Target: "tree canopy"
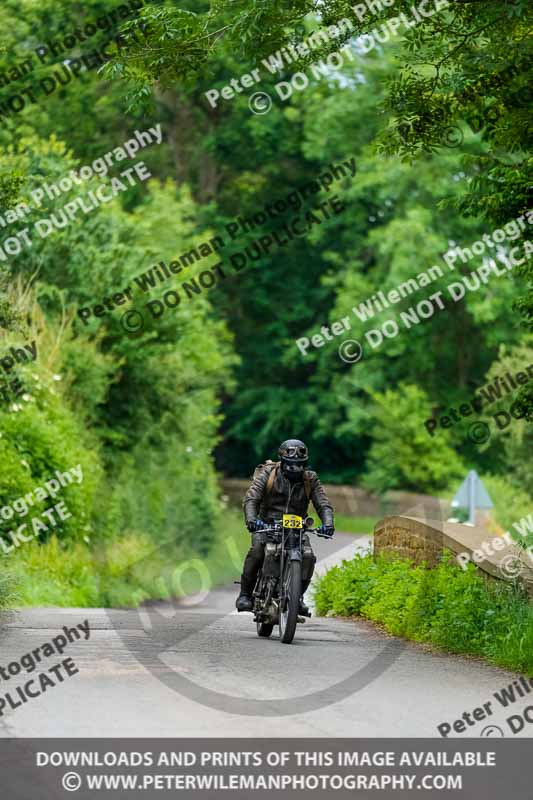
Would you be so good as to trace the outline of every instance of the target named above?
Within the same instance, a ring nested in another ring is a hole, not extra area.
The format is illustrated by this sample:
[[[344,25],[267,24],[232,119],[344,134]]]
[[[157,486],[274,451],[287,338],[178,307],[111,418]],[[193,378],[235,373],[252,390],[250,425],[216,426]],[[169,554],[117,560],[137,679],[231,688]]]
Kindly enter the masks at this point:
[[[528,231],[530,7],[523,1],[427,3],[436,13],[414,19],[410,0],[384,6],[322,1],[152,2],[122,17],[111,0],[76,2],[5,0],[0,13],[3,33],[0,97],[0,245],[29,229],[33,244],[0,261],[1,358],[13,347],[35,340],[39,356],[1,377],[21,380],[25,393],[0,405],[0,449],[8,468],[0,482],[4,505],[51,471],[81,462],[93,477],[76,499],[79,525],[63,526],[61,540],[101,537],[129,550],[127,535],[168,539],[189,539],[205,551],[213,541],[220,504],[216,473],[244,477],[290,435],[305,439],[323,480],[360,484],[380,493],[394,488],[445,494],[470,467],[488,477],[506,506],[529,494],[533,382],[520,384],[485,408],[491,438],[480,444],[470,436],[474,415],[430,435],[424,422],[467,404],[491,385],[532,366],[533,282],[531,259],[507,272],[503,265],[513,251],[522,254]],[[60,197],[46,195],[30,217],[7,222],[7,214],[45,183],[54,185],[159,123],[164,137],[136,154],[152,175],[87,213],[79,210],[91,192],[107,191],[131,159],[73,185]],[[505,233],[500,245],[450,266],[443,257],[454,248],[469,248],[499,227]],[[186,267],[144,293],[135,278],[186,254]],[[448,284],[476,280],[471,274],[492,259],[502,270],[454,303]],[[82,320],[77,312],[129,287],[134,291],[129,305]],[[426,319],[407,327],[400,316],[440,292],[445,301]],[[373,349],[366,335],[391,320],[400,324],[398,334]],[[520,398],[521,418],[500,430],[492,417]],[[219,267],[226,276],[204,292],[182,287]],[[147,312],[147,301],[162,300],[169,289],[182,299],[158,317]],[[338,354],[344,338],[364,343],[364,355],[356,364]],[[308,79],[283,99],[275,86],[299,73]],[[259,79],[223,98],[223,88],[255,70]],[[121,321],[125,312],[144,315],[144,329],[128,332]],[[190,254],[218,236],[223,246],[197,261]],[[39,218],[60,221],[48,237],[34,235]],[[307,49],[298,46],[323,28],[337,33]],[[249,106],[256,92],[270,96],[271,109]],[[263,63],[284,48],[279,70]],[[60,216],[69,201],[78,210],[73,220]],[[400,287],[409,287],[397,301],[381,302]],[[206,96],[214,88],[221,96],[214,106]],[[108,65],[93,55],[106,47]],[[341,65],[331,56],[345,47]],[[296,341],[309,341],[303,354]]]

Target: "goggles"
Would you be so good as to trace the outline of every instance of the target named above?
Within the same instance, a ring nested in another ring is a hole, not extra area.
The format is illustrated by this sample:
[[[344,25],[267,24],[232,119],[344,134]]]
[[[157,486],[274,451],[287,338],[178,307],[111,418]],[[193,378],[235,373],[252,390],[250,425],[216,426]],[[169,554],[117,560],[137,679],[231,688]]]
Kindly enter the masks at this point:
[[[302,459],[308,457],[308,453],[307,448],[303,447],[288,447],[283,450],[282,457],[293,458],[298,458]]]

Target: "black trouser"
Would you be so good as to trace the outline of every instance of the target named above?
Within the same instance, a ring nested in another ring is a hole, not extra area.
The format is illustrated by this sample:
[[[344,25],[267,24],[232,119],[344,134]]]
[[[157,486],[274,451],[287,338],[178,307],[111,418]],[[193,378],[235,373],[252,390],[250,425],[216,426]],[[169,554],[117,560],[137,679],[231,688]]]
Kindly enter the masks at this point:
[[[244,561],[243,572],[241,578],[241,593],[251,596],[264,558],[264,550],[266,542],[266,534],[260,532],[252,533],[252,543]],[[316,561],[316,557],[313,552],[308,535],[302,536],[303,548],[302,573],[302,596],[308,587],[312,577]]]

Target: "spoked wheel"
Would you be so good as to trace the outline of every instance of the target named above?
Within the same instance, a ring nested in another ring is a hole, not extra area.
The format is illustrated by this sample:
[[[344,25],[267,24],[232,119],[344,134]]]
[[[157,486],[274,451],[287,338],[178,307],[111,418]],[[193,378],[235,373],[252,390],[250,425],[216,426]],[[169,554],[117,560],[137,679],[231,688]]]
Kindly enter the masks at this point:
[[[271,636],[274,626],[272,623],[257,622],[257,633],[259,637],[266,638]]]
[[[259,598],[254,605],[254,610],[256,617],[262,614],[263,610],[270,607],[273,587],[266,584],[261,583],[261,577],[260,575],[254,594]],[[272,633],[275,624],[262,621],[256,621],[257,635],[262,638],[268,638]]]
[[[281,596],[280,601],[279,626],[280,630],[280,639],[282,643],[291,643],[294,637],[298,616],[299,602],[302,584],[301,573],[301,563],[298,561],[288,561],[285,566]]]

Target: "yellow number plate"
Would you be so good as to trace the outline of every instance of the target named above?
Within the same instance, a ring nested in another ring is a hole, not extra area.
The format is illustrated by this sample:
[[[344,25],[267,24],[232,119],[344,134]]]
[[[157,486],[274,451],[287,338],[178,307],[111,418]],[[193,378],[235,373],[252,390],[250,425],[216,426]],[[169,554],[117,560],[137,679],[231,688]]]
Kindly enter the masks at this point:
[[[303,528],[303,518],[299,516],[290,514],[284,514],[283,517],[283,526],[286,528]]]

